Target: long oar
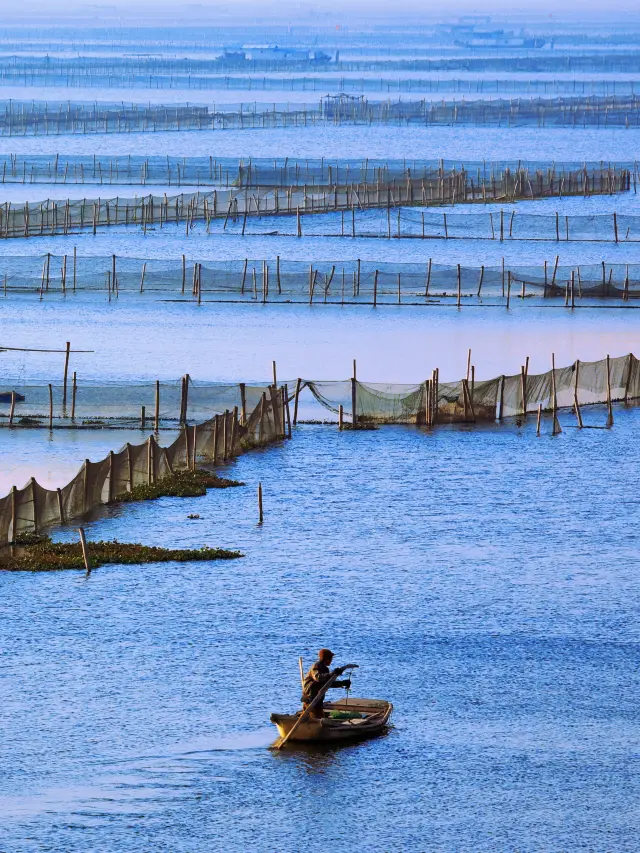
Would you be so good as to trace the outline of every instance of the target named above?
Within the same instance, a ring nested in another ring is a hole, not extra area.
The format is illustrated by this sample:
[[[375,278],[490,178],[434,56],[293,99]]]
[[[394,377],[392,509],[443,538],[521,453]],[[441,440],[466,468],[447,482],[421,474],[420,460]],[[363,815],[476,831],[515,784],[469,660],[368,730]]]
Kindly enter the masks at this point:
[[[322,700],[327,691],[337,679],[340,674],[334,673],[322,688],[313,700],[302,713],[287,735],[274,745],[274,749],[281,749],[303,721],[307,719],[310,713]],[[357,668],[358,665],[351,664],[342,668],[343,672],[349,669]]]

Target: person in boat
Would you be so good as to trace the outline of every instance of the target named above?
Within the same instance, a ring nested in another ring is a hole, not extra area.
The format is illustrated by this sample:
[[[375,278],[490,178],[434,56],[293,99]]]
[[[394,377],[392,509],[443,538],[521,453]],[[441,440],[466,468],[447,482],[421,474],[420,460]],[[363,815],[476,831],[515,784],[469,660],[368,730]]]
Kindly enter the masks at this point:
[[[331,650],[324,648],[318,652],[318,660],[313,664],[304,678],[302,695],[303,711],[311,704],[328,680],[334,675],[342,675],[345,668],[337,668],[331,672],[330,668],[334,655]],[[320,718],[324,716],[323,699],[310,711],[310,716]],[[342,681],[338,680],[334,681],[330,689],[337,688],[351,688],[350,678]]]

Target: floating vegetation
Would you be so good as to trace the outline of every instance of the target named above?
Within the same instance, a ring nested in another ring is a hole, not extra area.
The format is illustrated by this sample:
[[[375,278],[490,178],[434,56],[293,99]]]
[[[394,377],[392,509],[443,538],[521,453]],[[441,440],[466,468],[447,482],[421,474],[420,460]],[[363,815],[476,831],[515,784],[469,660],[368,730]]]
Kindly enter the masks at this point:
[[[358,422],[354,424],[349,422],[344,422],[342,426],[342,430],[359,431],[367,431],[376,430],[380,427],[374,423]]]
[[[171,549],[141,545],[136,543],[122,543],[116,540],[88,542],[88,560],[91,569],[107,564],[122,564],[133,565],[163,562],[190,562],[235,559],[244,556],[241,552],[207,547],[196,549]],[[13,571],[30,571],[34,572],[73,569],[85,569],[81,545],[77,543],[63,542],[54,542],[47,536],[30,534],[20,538],[18,546],[14,549],[5,549],[0,562],[0,570]]]
[[[217,488],[221,489],[245,485],[242,482],[220,477],[216,474],[200,469],[193,471],[177,471],[159,479],[155,483],[147,484],[138,484],[130,491],[117,496],[115,500],[119,502],[126,502],[152,500],[162,497],[197,497],[205,495],[208,488]]]

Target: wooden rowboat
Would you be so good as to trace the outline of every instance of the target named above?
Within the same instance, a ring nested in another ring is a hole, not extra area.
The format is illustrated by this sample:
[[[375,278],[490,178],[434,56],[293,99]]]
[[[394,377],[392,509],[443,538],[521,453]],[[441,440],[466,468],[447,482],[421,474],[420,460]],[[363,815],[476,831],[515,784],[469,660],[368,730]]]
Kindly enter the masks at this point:
[[[290,742],[341,743],[366,739],[382,735],[388,727],[393,708],[392,704],[384,700],[351,698],[323,704],[326,713],[337,712],[343,714],[351,713],[355,716],[348,718],[325,716],[321,719],[316,719],[310,716],[299,724],[290,738]],[[290,715],[272,713],[270,720],[275,724],[282,739],[286,738],[298,721],[302,712]]]

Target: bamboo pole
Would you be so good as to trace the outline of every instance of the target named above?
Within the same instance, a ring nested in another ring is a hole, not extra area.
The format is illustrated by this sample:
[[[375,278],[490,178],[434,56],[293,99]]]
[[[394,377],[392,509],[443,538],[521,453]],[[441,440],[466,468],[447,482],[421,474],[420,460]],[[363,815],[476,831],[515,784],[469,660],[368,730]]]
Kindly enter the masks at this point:
[[[500,376],[500,383],[499,387],[500,393],[498,413],[498,420],[503,420],[504,404],[504,399],[505,375]]]
[[[109,451],[108,458],[109,462],[108,481],[108,488],[107,503],[112,503],[115,497],[115,492],[113,484],[114,468],[115,468],[114,461],[114,455],[113,451]]]
[[[240,414],[241,420],[241,425],[245,426],[247,422],[246,392],[246,383],[239,383],[240,394],[241,402]]]
[[[51,430],[53,427],[53,393],[52,384],[48,384],[49,400],[49,429]]]
[[[296,387],[294,401],[293,426],[297,426],[298,414],[299,396],[300,394],[302,381],[300,377],[296,381]]]
[[[192,450],[191,467],[192,472],[196,470],[197,458],[197,431],[198,425],[194,423],[192,430],[193,443]]]
[[[557,418],[557,391],[556,386],[555,363],[555,356],[553,352],[552,354],[552,408],[553,422],[552,435],[556,435],[562,431]]]
[[[159,380],[156,380],[155,387],[155,410],[154,427],[156,434],[159,432],[160,412],[160,384]]]
[[[216,414],[214,418],[213,433],[213,464],[216,465],[218,461],[218,446],[219,424],[219,416]]]
[[[287,438],[292,439],[292,425],[290,408],[289,403],[288,385],[285,385],[281,388],[283,408],[283,418],[286,413]]]
[[[263,483],[259,482],[257,491],[258,501],[258,509],[259,519],[258,524],[262,525],[264,520],[263,501],[263,493],[262,484]]]
[[[606,360],[606,376],[607,398],[607,422],[606,426],[609,428],[613,426],[614,421],[612,404],[611,389],[610,364],[610,357],[607,353]]]
[[[76,402],[77,392],[77,375],[75,370],[72,375],[72,398],[71,417],[72,423],[75,419]]]
[[[352,415],[352,426],[355,427],[358,421],[357,408],[357,385],[356,362],[354,358],[353,363],[353,375],[351,381]]]
[[[67,392],[68,372],[70,352],[70,342],[66,342],[65,356],[65,360],[63,378],[63,407],[66,407],[67,399]]]
[[[574,407],[579,429],[583,429],[583,422],[580,408],[578,391],[579,387],[579,382],[580,360],[576,360],[575,364],[574,387]]]
[[[78,530],[85,569],[88,575],[91,571],[91,568],[89,560],[87,543],[84,528],[80,527]]]
[[[537,416],[536,435],[540,437],[541,425],[542,409],[542,405],[543,404],[539,403],[537,412]]]

